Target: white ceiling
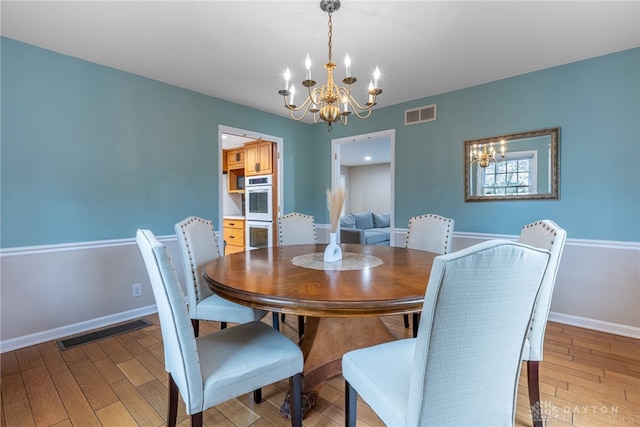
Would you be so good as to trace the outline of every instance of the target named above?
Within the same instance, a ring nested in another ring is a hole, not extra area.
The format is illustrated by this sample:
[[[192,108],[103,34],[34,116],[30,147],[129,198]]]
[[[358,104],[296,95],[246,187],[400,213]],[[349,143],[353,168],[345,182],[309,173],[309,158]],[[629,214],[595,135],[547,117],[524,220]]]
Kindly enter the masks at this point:
[[[1,34],[10,38],[283,116],[288,115],[277,92],[283,85],[282,72],[289,66],[297,83],[304,78],[304,58],[308,51],[313,61],[313,78],[323,84],[327,76],[322,66],[327,61],[327,14],[320,10],[318,0],[270,1],[3,1],[1,5]],[[640,1],[587,1],[379,1],[343,0],[341,9],[333,15],[333,57],[338,66],[335,77],[341,81],[344,71],[342,63],[346,52],[351,56],[353,75],[360,79],[353,89],[363,97],[372,72],[377,64],[381,70],[379,106],[383,107],[592,57],[640,46]]]
[[[344,166],[356,166],[386,163],[391,162],[391,144],[389,138],[364,139],[360,139],[353,143],[349,143],[341,144],[340,149],[340,164]]]

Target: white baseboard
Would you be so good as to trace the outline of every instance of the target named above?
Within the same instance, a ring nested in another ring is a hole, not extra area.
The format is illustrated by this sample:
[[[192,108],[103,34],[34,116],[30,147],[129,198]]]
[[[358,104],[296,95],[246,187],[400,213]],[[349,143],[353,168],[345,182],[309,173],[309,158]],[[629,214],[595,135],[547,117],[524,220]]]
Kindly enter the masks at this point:
[[[633,338],[640,339],[640,328],[627,325],[617,324],[609,322],[561,313],[551,312],[550,311],[548,319],[550,321],[597,331],[610,333]]]
[[[87,321],[65,326],[7,340],[0,342],[0,353],[3,353],[57,339],[74,335],[92,330],[101,328],[156,313],[157,309],[155,305],[151,305],[124,312],[115,314],[94,319]]]
[[[88,321],[36,333],[21,337],[0,342],[0,353],[3,353],[57,339],[70,336],[119,323],[133,319],[143,317],[157,312],[156,306],[152,305],[133,310],[99,318]],[[638,339],[640,339],[640,328],[634,327],[560,313],[549,312],[549,320],[554,322]]]

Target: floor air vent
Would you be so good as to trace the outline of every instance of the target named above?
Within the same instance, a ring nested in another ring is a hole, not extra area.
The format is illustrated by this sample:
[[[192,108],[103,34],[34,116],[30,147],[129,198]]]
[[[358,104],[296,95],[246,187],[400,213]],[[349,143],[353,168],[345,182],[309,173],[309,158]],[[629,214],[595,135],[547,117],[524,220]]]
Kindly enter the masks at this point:
[[[139,329],[151,325],[151,323],[143,319],[137,319],[139,320],[132,321],[104,329],[73,337],[66,339],[58,340],[56,343],[60,350],[65,350],[102,339]]]
[[[428,122],[435,121],[436,119],[436,104],[431,104],[431,105],[405,110],[405,125],[409,125]]]

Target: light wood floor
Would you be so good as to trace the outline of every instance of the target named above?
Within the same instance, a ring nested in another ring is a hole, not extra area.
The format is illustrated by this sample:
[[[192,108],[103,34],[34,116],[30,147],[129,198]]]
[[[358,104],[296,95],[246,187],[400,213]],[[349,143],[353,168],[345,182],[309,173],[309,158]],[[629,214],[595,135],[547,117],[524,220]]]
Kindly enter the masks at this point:
[[[54,341],[6,353],[1,355],[1,426],[160,426],[165,424],[167,395],[167,375],[164,369],[162,339],[157,316],[148,316],[153,326],[60,352]],[[540,363],[543,412],[549,426],[640,426],[640,340],[551,323],[547,329],[544,361]],[[249,394],[205,411],[204,422],[206,426],[288,426],[289,421],[280,417],[279,407],[283,400],[287,383],[283,381],[263,389],[264,403],[254,404]],[[319,404],[305,417],[304,426],[342,426],[344,417],[343,379],[338,377],[331,380],[319,391]],[[532,426],[528,403],[525,372],[523,368],[519,389],[516,425]],[[364,403],[358,405],[358,422],[360,426],[382,426],[381,422]],[[401,315],[385,318],[385,322],[397,337],[408,337],[411,330],[403,328]],[[297,336],[296,320],[287,318],[283,331],[292,338]],[[187,427],[190,423],[182,404],[178,411],[178,423]],[[201,322],[202,334],[218,330],[217,324]]]

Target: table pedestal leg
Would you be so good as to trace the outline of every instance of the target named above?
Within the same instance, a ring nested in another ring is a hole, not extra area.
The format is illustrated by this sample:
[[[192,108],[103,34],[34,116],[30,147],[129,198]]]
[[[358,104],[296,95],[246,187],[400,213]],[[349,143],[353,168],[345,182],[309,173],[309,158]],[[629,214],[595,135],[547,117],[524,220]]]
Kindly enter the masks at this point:
[[[304,356],[303,401],[303,413],[309,410],[315,403],[317,396],[316,392],[328,379],[341,374],[341,360],[343,355],[349,351],[395,340],[398,339],[392,335],[379,317],[325,318],[319,318],[307,317],[304,337],[300,344]],[[287,398],[281,408],[282,415],[287,415],[289,411]]]

